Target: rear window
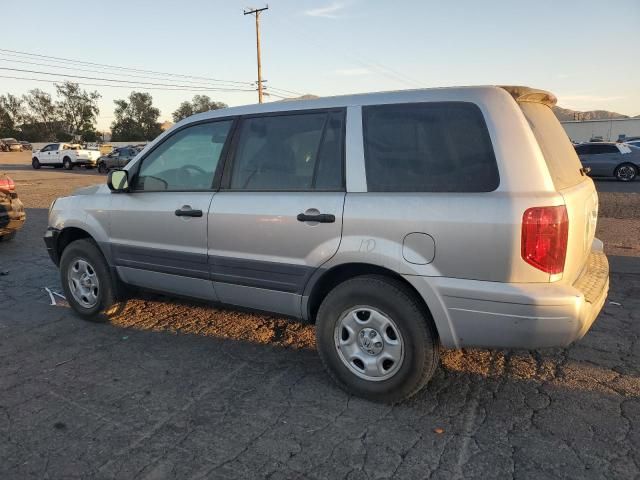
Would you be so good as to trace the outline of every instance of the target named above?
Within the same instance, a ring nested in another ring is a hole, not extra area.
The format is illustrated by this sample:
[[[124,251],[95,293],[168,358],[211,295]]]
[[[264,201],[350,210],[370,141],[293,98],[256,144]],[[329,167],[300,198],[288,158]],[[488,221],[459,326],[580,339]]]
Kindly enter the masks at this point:
[[[521,102],[520,106],[526,117],[541,149],[556,189],[561,190],[575,185],[584,180],[580,170],[582,166],[574,148],[560,123],[550,108],[543,104],[527,102]]]
[[[487,192],[495,190],[499,184],[498,168],[488,131],[482,113],[476,105],[466,102],[433,102],[429,103],[399,104],[368,106],[362,108],[367,185],[368,191],[389,192]]]

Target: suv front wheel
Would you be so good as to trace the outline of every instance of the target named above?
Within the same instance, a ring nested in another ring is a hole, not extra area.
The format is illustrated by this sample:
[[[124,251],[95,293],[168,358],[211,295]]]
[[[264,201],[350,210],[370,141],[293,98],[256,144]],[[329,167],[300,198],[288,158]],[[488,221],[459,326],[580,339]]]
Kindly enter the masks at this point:
[[[118,312],[124,305],[118,298],[118,280],[113,278],[106,262],[95,242],[89,239],[79,239],[69,244],[63,252],[60,264],[61,280],[66,299],[75,312],[84,319],[94,321],[106,321],[112,315]]]
[[[316,331],[318,351],[325,366],[333,380],[345,391],[372,400],[393,403],[407,398],[418,392],[432,376],[439,362],[439,344],[432,320],[417,301],[412,293],[401,282],[383,276],[367,275],[348,280],[334,288],[323,301],[317,315]]]

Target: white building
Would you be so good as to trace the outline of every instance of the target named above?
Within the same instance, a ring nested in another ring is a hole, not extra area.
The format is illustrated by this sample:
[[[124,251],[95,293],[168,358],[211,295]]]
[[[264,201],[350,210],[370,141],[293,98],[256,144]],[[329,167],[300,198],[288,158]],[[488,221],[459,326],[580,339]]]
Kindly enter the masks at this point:
[[[565,121],[561,122],[569,138],[576,142],[586,142],[601,136],[601,141],[618,141],[623,135],[627,138],[632,137],[640,137],[640,118],[626,118],[622,119],[591,120],[583,121]]]

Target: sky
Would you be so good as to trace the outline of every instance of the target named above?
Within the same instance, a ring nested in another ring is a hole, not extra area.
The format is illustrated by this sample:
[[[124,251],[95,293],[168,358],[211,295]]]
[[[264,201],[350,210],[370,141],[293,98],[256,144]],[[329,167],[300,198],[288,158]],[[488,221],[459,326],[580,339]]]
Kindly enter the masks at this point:
[[[640,43],[640,0],[572,0],[536,1],[504,0],[412,1],[352,0],[271,0],[261,19],[263,77],[271,88],[324,96],[363,92],[462,85],[515,84],[545,89],[557,94],[559,106],[580,110],[605,109],[628,115],[640,115],[640,63],[637,56]],[[27,57],[26,53],[143,70],[243,82],[224,85],[249,90],[256,77],[255,26],[253,17],[243,15],[243,7],[261,7],[265,4],[230,0],[135,1],[112,0],[29,0],[5,2],[1,17],[23,20],[2,23],[0,38],[0,75],[64,81],[63,77],[5,70],[9,68],[79,75],[130,82],[140,81],[186,86],[189,91],[161,90],[176,87],[156,86],[157,90],[148,90],[161,112],[161,120],[168,120],[181,102],[200,92],[232,106],[258,102],[255,91],[195,91],[193,86],[211,88],[212,81],[180,77],[141,78],[148,74],[97,66],[72,64],[41,57]],[[113,120],[114,99],[126,98],[132,90],[145,91],[141,88],[84,86],[100,92],[98,128],[106,131]],[[52,83],[0,78],[0,94],[21,94],[38,87],[53,94],[56,89]],[[106,84],[96,80],[66,78],[83,83]]]

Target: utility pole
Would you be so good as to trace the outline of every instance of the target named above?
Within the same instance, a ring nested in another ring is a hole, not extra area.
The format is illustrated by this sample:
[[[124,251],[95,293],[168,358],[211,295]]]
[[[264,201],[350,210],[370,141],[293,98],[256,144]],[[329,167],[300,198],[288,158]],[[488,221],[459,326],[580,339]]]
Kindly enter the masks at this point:
[[[258,89],[258,95],[259,103],[263,103],[263,85],[261,67],[260,39],[259,23],[259,19],[260,13],[269,9],[268,4],[264,7],[259,9],[254,9],[244,10],[244,15],[254,14],[255,16],[256,39],[257,57],[257,71],[258,79],[257,83]]]

